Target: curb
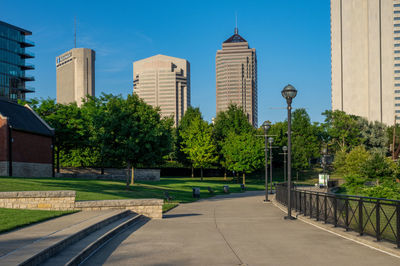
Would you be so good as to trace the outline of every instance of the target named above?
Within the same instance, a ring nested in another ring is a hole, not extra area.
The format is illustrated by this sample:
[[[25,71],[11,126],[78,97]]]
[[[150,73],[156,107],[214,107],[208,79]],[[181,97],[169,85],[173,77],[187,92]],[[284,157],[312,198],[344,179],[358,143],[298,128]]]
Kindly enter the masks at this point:
[[[96,223],[70,236],[43,250],[37,254],[22,262],[18,265],[29,266],[38,265],[56,254],[66,247],[75,243],[97,230],[130,214],[131,212],[128,210],[110,217],[106,219]]]
[[[340,230],[340,227],[331,227],[331,224],[325,224],[318,221],[307,218],[303,216],[297,212],[293,210],[296,215],[297,219],[303,222],[330,233],[343,238],[359,244],[386,254],[400,259],[400,252],[397,248],[384,245],[385,243],[389,245],[389,243],[384,241],[378,242],[374,241],[372,237],[365,235],[361,237],[357,235],[351,233],[351,231],[344,231]],[[281,211],[286,212],[286,207],[277,201],[274,196],[271,200],[274,206],[281,210]]]
[[[112,229],[99,238],[84,249],[78,254],[67,262],[65,265],[71,266],[74,265],[78,265],[84,261],[92,255],[96,250],[100,248],[104,245],[116,235],[123,231],[134,223],[138,222],[143,216],[141,215],[136,215],[113,229]]]

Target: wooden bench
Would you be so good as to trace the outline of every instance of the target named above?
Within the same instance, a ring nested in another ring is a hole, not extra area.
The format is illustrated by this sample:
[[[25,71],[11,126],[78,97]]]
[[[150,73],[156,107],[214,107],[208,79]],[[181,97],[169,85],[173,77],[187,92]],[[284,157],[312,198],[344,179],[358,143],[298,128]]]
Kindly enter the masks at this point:
[[[210,194],[214,194],[214,190],[210,187],[207,188]]]

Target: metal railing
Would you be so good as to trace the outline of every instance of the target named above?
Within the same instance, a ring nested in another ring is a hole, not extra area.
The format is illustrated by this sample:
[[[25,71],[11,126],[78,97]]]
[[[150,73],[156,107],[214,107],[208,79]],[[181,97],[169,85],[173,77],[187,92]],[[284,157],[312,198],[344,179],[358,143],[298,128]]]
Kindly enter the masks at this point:
[[[335,194],[319,192],[293,187],[291,193],[292,208],[302,215],[327,223],[332,224],[336,227],[344,227],[346,231],[351,230],[355,231],[362,235],[366,234],[375,237],[377,241],[386,240],[397,244],[400,249],[400,201],[378,198]],[[287,183],[281,183],[276,185],[276,200],[282,204],[287,205]]]

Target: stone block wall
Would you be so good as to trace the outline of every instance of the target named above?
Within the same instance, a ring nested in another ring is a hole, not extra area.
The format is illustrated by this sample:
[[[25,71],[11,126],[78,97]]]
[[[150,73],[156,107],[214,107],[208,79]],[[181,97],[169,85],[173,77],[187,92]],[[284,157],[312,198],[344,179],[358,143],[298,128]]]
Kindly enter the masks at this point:
[[[104,169],[104,173],[102,176],[100,168],[74,168],[70,167],[68,168],[64,168],[60,169],[60,173],[56,173],[56,177],[76,178],[95,179],[99,179],[118,180],[125,181],[127,177],[127,169],[122,169],[110,168]],[[135,180],[140,181],[160,181],[160,169],[134,169],[135,176]],[[131,171],[129,171],[129,176],[130,178]]]
[[[71,191],[66,190],[64,191],[31,191],[9,192],[0,192],[0,208],[25,209],[57,210],[73,210],[75,207],[75,201],[76,191]]]
[[[9,166],[9,162],[7,161],[0,161],[0,176],[8,176],[9,170],[8,171]]]
[[[40,163],[35,163],[17,162],[13,162],[13,176],[16,177],[51,177],[52,175],[52,164]]]
[[[146,216],[151,218],[162,219],[162,212],[163,200],[159,199],[128,199],[126,200],[108,200],[86,201],[79,201],[75,203],[75,209],[80,210],[92,211],[93,210],[116,209],[127,209],[132,211]]]

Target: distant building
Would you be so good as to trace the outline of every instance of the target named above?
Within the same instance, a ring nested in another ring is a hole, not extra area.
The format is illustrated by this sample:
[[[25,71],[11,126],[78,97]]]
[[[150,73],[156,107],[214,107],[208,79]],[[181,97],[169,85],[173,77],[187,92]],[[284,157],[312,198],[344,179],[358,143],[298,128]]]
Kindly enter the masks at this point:
[[[25,63],[26,59],[34,58],[34,54],[25,50],[27,49],[25,48],[34,46],[33,42],[26,39],[25,37],[32,34],[32,32],[9,24],[4,22],[0,21],[0,98],[15,101],[19,99],[25,99],[25,94],[36,91],[32,87],[26,86],[26,82],[35,80],[33,76],[26,75],[26,71],[34,69],[34,65]]]
[[[238,34],[238,30],[236,27],[234,34],[222,44],[222,50],[218,50],[216,56],[216,113],[227,110],[230,104],[236,104],[242,107],[246,114],[250,123],[255,127],[257,127],[258,120],[257,75],[257,67],[256,48],[250,48],[248,42]]]
[[[331,59],[332,91],[332,109],[345,111],[347,113],[364,117],[371,121],[378,121],[392,126],[395,120],[400,121],[400,0],[331,0]]]
[[[57,86],[57,103],[67,104],[69,103],[76,102],[79,107],[82,103],[82,99],[88,95],[95,96],[95,51],[87,48],[75,48],[57,57],[56,58]]]
[[[54,129],[50,128],[29,106],[24,106],[5,100],[0,100],[0,176],[33,177],[47,177],[54,176],[54,162],[53,158],[54,150],[54,144],[53,140],[54,134]]]
[[[190,65],[187,60],[163,55],[156,55],[145,59],[137,61],[133,63],[133,78],[134,92],[148,104],[155,107],[160,106],[162,117],[173,116],[176,127],[190,104]]]

